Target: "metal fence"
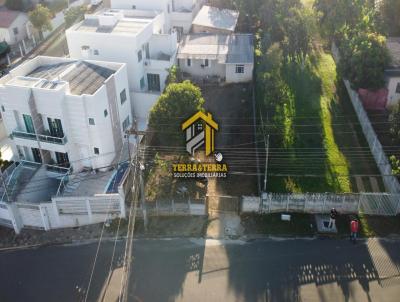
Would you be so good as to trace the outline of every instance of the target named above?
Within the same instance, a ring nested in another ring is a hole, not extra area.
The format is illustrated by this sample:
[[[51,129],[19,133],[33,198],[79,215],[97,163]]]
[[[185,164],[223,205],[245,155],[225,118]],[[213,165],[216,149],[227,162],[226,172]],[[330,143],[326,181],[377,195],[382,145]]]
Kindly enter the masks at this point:
[[[207,214],[206,208],[206,204],[205,199],[195,200],[190,200],[184,201],[176,201],[172,200],[158,201],[146,202],[146,211],[149,216],[166,216],[203,215]],[[139,209],[138,214],[142,216],[142,208],[140,205]]]
[[[358,93],[352,89],[349,81],[344,79],[344,82],[352,104],[354,108],[363,132],[366,139],[369,145],[372,154],[374,158],[378,168],[382,176],[383,181],[387,192],[391,193],[396,194],[400,193],[400,185],[397,177],[393,176],[392,169],[391,165],[379,140],[375,132],[367,114],[358,95]],[[331,50],[333,57],[337,64],[340,60],[340,55],[338,47],[333,42]]]
[[[264,213],[287,212],[322,213],[328,213],[330,209],[335,208],[342,213],[354,214],[361,213],[369,215],[394,216],[400,211],[400,194],[374,193],[345,194],[323,193],[287,194],[282,194],[270,193],[268,194],[263,194],[262,198],[258,197],[252,197],[246,196],[242,197],[241,208],[241,212],[255,212]]]
[[[377,136],[375,132],[367,114],[360,100],[358,95],[355,91],[351,89],[349,80],[344,80],[345,85],[349,94],[351,101],[355,110],[360,123],[364,134],[369,145],[371,152],[380,171],[387,192],[395,194],[400,193],[400,185],[397,177],[392,175],[392,167]]]

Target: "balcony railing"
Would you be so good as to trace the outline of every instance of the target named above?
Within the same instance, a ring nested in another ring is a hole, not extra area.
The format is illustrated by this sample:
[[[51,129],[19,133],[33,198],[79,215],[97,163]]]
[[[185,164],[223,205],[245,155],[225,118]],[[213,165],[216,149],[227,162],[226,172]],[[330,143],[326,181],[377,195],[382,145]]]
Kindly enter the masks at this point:
[[[67,139],[65,136],[61,138],[57,137],[40,134],[30,133],[15,129],[12,134],[14,137],[26,139],[33,140],[37,141],[38,140],[42,142],[55,144],[64,145],[67,143]]]

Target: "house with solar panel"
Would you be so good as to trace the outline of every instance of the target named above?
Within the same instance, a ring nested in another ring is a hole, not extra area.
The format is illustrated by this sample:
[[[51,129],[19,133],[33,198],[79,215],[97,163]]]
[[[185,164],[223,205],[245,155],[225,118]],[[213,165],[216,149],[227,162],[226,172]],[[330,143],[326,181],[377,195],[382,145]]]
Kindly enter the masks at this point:
[[[12,139],[15,151],[19,159],[34,163],[66,168],[72,167],[77,172],[87,169],[101,169],[117,162],[123,145],[124,133],[132,123],[131,108],[126,64],[39,56],[22,64],[0,79],[0,96],[1,112],[7,133]]]

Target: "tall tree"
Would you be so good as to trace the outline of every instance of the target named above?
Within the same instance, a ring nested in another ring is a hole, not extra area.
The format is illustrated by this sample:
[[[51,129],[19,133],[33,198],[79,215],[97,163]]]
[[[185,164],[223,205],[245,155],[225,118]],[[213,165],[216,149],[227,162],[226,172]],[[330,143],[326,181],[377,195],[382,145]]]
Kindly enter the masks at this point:
[[[154,131],[156,135],[158,143],[165,145],[179,145],[183,144],[184,140],[180,126],[185,119],[198,111],[204,110],[203,107],[205,101],[202,96],[200,88],[196,86],[189,81],[185,81],[181,83],[173,83],[167,86],[166,90],[160,97],[150,112],[149,125],[150,131]]]
[[[38,4],[35,8],[35,9],[29,12],[29,20],[38,31],[41,39],[43,39],[43,31],[48,31],[52,30],[51,19],[52,15],[50,10],[46,7],[40,4]]]
[[[385,31],[388,35],[392,36],[396,36],[400,35],[400,19],[399,15],[400,9],[400,0],[382,0],[380,5],[379,8],[379,15]]]
[[[83,6],[78,6],[72,7],[66,10],[64,16],[65,14],[65,20],[66,28],[68,28],[72,26],[73,24],[82,20],[83,20],[84,16],[87,10],[85,5],[81,5]]]
[[[13,10],[18,10],[23,11],[25,8],[25,4],[23,0],[6,0],[5,5],[8,9]]]
[[[339,72],[345,77],[349,79],[355,89],[363,88],[368,89],[375,90],[383,87],[384,83],[384,70],[390,61],[390,56],[386,47],[386,41],[385,37],[376,33],[359,32],[358,34],[352,33],[351,37],[346,35],[340,47],[341,59],[338,66]]]

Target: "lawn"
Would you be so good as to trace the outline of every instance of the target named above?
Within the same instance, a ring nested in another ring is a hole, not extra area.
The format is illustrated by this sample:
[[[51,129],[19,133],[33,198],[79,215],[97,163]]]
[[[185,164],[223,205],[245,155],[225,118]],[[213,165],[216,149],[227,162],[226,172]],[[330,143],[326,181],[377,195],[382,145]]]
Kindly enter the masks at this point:
[[[310,57],[304,65],[293,61],[284,65],[282,69],[282,75],[290,90],[292,96],[277,113],[273,120],[274,125],[271,131],[271,150],[270,150],[268,191],[277,192],[335,192],[339,193],[346,192],[371,191],[370,176],[361,176],[353,177],[353,175],[365,175],[378,174],[376,166],[371,155],[352,107],[337,75],[335,62],[330,54],[322,50]],[[383,187],[380,180],[376,178],[380,191]]]

